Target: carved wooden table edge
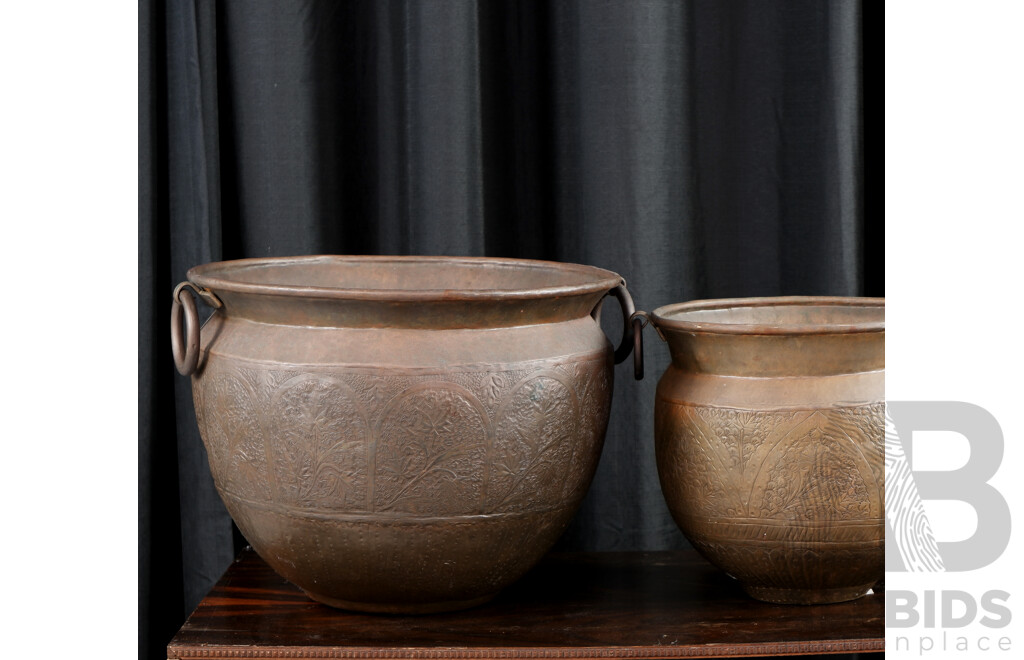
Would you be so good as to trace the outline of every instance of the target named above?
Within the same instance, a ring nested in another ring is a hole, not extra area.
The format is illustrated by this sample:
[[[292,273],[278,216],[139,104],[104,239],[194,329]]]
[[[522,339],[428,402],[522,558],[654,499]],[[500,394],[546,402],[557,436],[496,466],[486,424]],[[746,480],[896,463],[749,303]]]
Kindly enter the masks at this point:
[[[225,658],[257,658],[270,660],[300,658],[351,659],[355,660],[398,659],[422,660],[517,659],[538,659],[553,658],[573,660],[603,660],[611,658],[687,658],[691,657],[722,658],[884,652],[884,639],[850,642],[814,642],[768,643],[760,645],[711,645],[703,647],[667,647],[663,650],[643,647],[556,649],[548,648],[517,648],[495,649],[455,648],[412,648],[390,649],[344,648],[298,649],[294,647],[232,648],[216,648],[204,649],[183,648],[168,652],[168,660],[213,660]]]
[[[557,658],[571,660],[626,658],[743,657],[884,652],[884,598],[879,593],[846,603],[815,606],[780,606],[757,602],[744,595],[738,585],[692,551],[553,554],[491,603],[469,610],[444,614],[402,617],[349,613],[316,603],[271,570],[255,553],[248,549],[240,555],[167,646],[169,660],[210,660],[228,658],[318,658],[438,660]]]

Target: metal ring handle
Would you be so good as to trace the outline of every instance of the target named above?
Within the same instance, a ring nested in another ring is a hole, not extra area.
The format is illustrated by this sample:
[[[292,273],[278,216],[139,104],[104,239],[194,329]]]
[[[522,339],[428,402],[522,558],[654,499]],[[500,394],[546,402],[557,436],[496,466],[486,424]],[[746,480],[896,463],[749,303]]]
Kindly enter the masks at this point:
[[[629,317],[633,328],[633,350],[634,372],[634,378],[638,381],[643,379],[645,374],[644,369],[643,342],[643,329],[650,321],[648,314],[643,311],[637,311]]]
[[[196,304],[193,295],[189,291],[187,296],[181,297],[182,284],[175,291],[171,314],[171,344],[175,365],[179,373],[186,376],[191,375],[197,368],[199,357],[199,346],[200,328]],[[184,312],[184,333],[182,329],[182,316]]]
[[[634,333],[632,324],[630,318],[635,311],[635,307],[631,297],[626,287],[625,279],[610,292],[618,301],[622,310],[624,323],[623,335],[619,345],[616,349],[614,355],[614,363],[618,364],[624,361],[628,357],[634,346]]]
[[[176,286],[172,295],[175,301],[179,301],[180,293],[184,288],[189,288],[206,304],[214,309],[218,309],[222,308],[223,304],[217,296],[213,292],[206,288],[201,288],[189,281],[185,281],[180,283]]]

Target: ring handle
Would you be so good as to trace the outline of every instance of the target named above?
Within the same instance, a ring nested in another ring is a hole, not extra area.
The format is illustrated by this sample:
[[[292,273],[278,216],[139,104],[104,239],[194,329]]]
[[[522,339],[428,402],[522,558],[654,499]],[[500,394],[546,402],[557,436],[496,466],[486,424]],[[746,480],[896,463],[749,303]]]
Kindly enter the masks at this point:
[[[626,286],[625,280],[621,280],[619,285],[618,285],[608,293],[617,299],[622,310],[624,323],[623,334],[619,346],[615,349],[614,356],[614,363],[618,364],[622,362],[627,358],[634,347],[634,333],[632,324],[630,318],[635,311],[635,306]]]
[[[180,288],[176,293],[172,304],[171,317],[171,346],[175,364],[179,373],[185,376],[189,376],[195,371],[198,364],[199,352],[199,323],[197,309],[193,295],[189,292],[182,298]],[[184,332],[182,328],[182,318],[184,314]]]
[[[634,369],[634,378],[638,381],[644,379],[643,333],[643,329],[650,321],[649,315],[643,311],[638,311],[629,316],[633,331],[633,347]]]
[[[213,308],[220,308],[223,304],[209,289],[200,289],[188,281],[178,284],[174,291],[171,315],[171,347],[176,368],[181,375],[189,376],[197,370],[200,353],[200,326],[195,299],[191,291],[182,298],[182,292],[187,288],[191,289]],[[184,328],[182,328],[182,316],[184,316]]]

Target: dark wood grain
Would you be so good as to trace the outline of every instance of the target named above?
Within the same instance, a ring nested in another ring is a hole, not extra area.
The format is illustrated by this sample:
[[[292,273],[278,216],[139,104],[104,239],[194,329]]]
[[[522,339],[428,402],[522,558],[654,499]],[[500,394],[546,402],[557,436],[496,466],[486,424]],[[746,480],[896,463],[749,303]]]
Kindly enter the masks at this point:
[[[694,552],[553,554],[492,603],[466,611],[439,615],[407,616],[364,615],[340,611],[309,600],[300,590],[277,575],[250,549],[238,558],[169,644],[168,658],[258,657],[263,658],[500,658],[719,657],[866,652],[884,650],[883,596],[874,594],[852,602],[829,605],[781,606],[750,600],[731,579],[709,565]]]

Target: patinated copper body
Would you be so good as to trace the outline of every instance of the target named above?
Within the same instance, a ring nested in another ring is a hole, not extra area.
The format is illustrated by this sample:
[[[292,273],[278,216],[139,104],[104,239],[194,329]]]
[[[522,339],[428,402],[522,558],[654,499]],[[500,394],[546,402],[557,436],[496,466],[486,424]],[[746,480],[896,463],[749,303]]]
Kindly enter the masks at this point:
[[[613,351],[591,314],[609,291],[616,294],[628,315],[633,309],[619,275],[593,267],[517,260],[411,257],[303,257],[214,263],[191,269],[187,278],[207,301],[221,306],[202,329],[198,359],[188,353],[191,296],[179,289],[187,323],[183,339],[178,306],[171,318],[179,370],[196,361],[192,384],[198,421],[218,491],[243,534],[270,566],[320,602],[348,609],[384,612],[431,612],[467,607],[487,600],[534,565],[560,535],[583,498],[595,471],[607,423],[612,387]]]
[[[673,360],[658,384],[655,408],[656,454],[662,488],[672,515],[689,540],[706,558],[737,579],[752,597],[778,603],[827,603],[859,598],[884,576],[884,299],[795,297],[704,301],[665,306],[652,313],[651,321],[669,345]]]

